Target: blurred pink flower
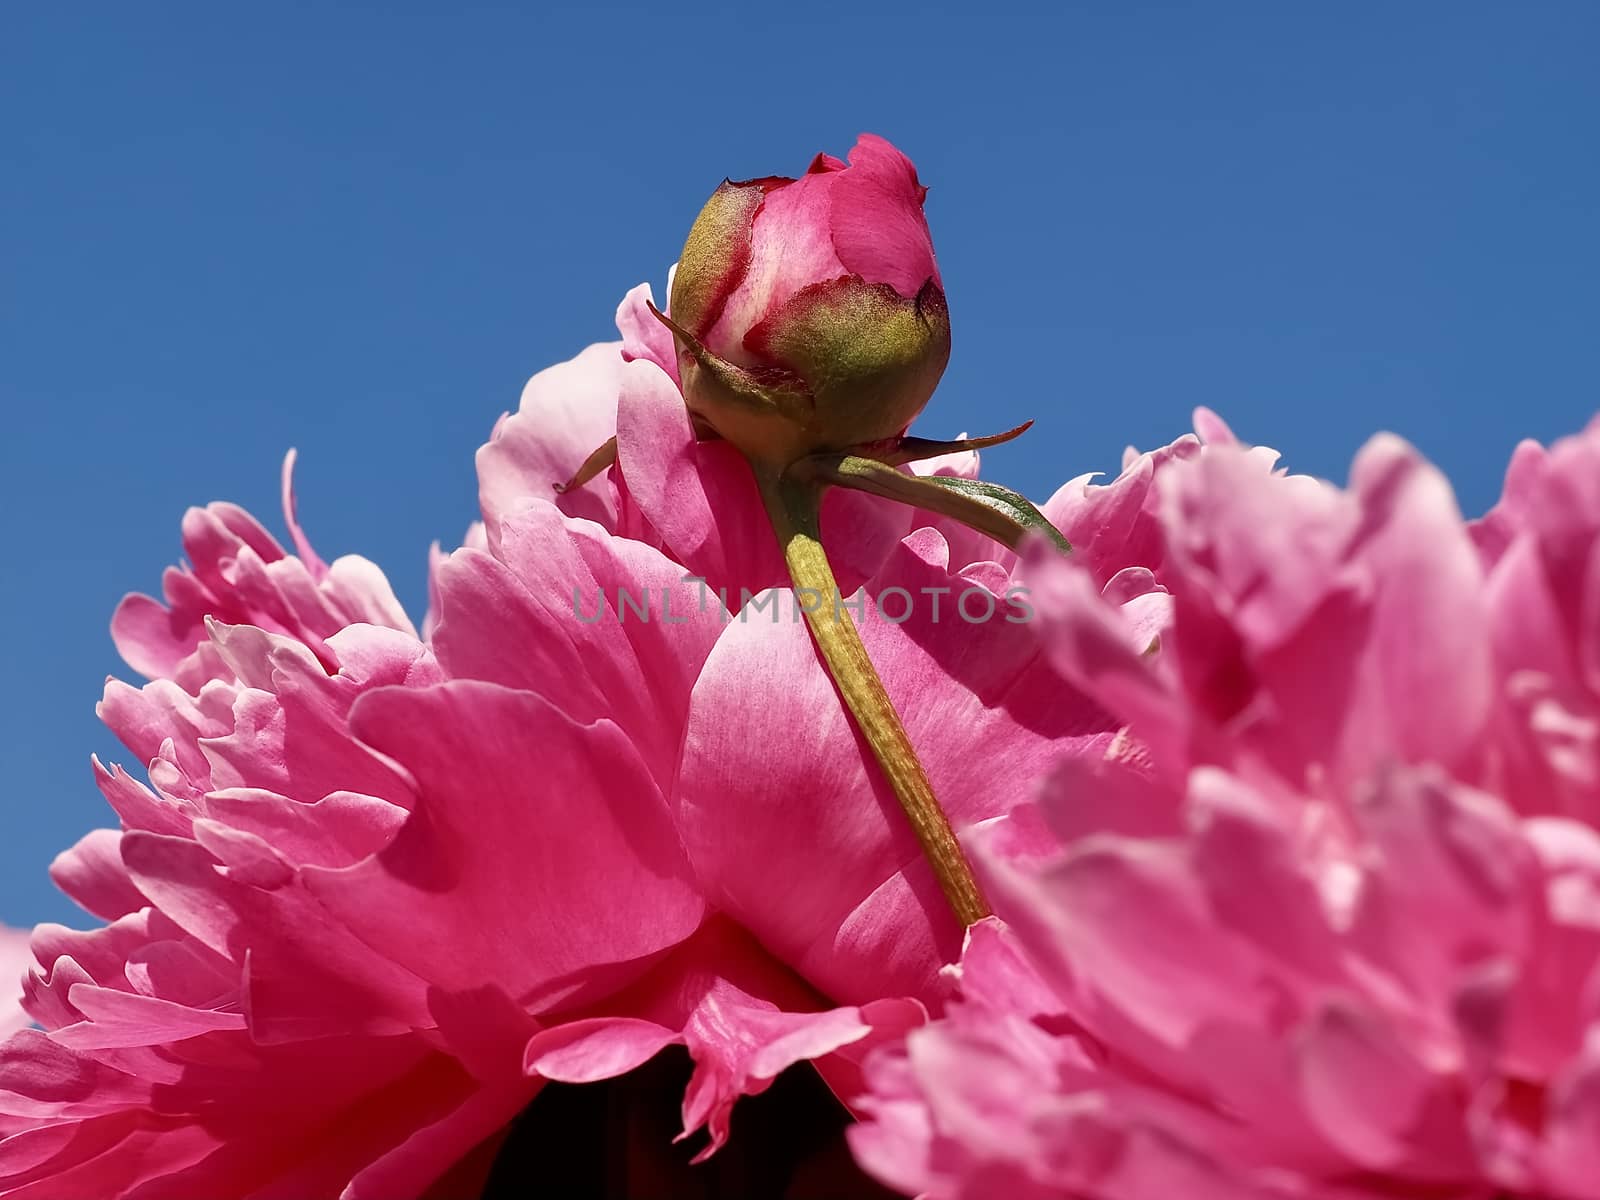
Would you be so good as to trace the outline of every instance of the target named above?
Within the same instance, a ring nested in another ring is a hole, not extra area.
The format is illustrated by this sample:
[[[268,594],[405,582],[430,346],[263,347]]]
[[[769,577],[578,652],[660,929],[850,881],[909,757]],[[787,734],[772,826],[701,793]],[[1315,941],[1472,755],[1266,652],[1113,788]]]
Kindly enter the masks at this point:
[[[1030,834],[987,832],[979,857],[998,919],[971,930],[948,1016],[869,1061],[871,1122],[851,1131],[858,1159],[888,1183],[938,1199],[998,1196],[1149,1200],[1258,1197],[1511,1196],[1588,1200],[1600,1192],[1600,620],[1600,423],[1549,450],[1518,448],[1501,505],[1476,526],[1463,523],[1445,480],[1397,438],[1377,437],[1357,458],[1348,490],[1270,471],[1270,457],[1224,445],[1159,472],[1146,550],[1171,609],[1151,622],[1107,602],[1092,560],[1039,555],[1031,573],[1043,640],[1063,677],[1127,723],[1099,758],[1066,758],[1051,776]]]

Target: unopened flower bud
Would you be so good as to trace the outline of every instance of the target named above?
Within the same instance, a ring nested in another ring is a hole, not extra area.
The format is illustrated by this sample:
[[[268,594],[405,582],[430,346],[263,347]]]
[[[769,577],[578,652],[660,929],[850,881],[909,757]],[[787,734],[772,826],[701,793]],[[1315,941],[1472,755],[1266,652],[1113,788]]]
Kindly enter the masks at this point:
[[[877,442],[900,435],[926,404],[944,370],[951,349],[948,310],[923,209],[925,191],[910,160],[883,138],[863,134],[846,162],[819,154],[803,177],[726,182],[714,193],[691,228],[674,281],[670,304],[686,404],[714,429],[755,460],[782,465],[806,454]]]

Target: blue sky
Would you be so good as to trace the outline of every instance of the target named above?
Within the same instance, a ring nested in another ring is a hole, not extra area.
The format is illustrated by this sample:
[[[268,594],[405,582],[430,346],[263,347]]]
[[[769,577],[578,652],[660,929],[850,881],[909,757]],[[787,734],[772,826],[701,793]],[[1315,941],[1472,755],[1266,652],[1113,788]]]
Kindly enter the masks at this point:
[[[531,372],[608,336],[615,302],[636,281],[662,278],[700,204],[720,178],[799,172],[818,149],[843,154],[861,129],[889,135],[918,162],[953,315],[955,357],[918,430],[933,437],[1039,421],[1025,442],[990,455],[988,474],[1033,494],[1183,432],[1194,404],[1216,407],[1246,439],[1278,446],[1294,468],[1341,479],[1357,446],[1380,427],[1404,434],[1449,471],[1469,512],[1490,503],[1512,444],[1577,429],[1600,404],[1599,4],[1577,3],[861,5],[812,1],[797,5],[281,3],[252,9],[203,3],[10,5],[0,35],[0,512],[8,554],[0,605],[10,670],[0,701],[6,804],[0,827],[0,920],[76,919],[44,875],[52,854],[110,816],[90,781],[88,754],[116,750],[91,711],[115,659],[106,621],[124,591],[156,589],[186,505],[229,497],[279,526],[274,493],[283,450],[299,446],[301,514],[324,556],[359,550],[385,566],[412,611],[421,610],[427,543],[456,538],[474,513],[473,452]]]

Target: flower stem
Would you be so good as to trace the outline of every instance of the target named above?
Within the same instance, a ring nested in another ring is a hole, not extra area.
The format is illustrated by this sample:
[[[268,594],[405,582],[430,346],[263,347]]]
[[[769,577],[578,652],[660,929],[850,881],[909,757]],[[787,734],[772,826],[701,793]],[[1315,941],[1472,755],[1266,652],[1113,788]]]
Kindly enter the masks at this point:
[[[802,606],[821,657],[900,803],[954,913],[964,926],[973,924],[991,913],[964,853],[933,791],[908,735],[868,655],[853,621],[839,608],[837,583],[819,536],[820,485],[756,467],[756,473],[772,524],[782,546],[794,587],[806,590],[820,602]]]

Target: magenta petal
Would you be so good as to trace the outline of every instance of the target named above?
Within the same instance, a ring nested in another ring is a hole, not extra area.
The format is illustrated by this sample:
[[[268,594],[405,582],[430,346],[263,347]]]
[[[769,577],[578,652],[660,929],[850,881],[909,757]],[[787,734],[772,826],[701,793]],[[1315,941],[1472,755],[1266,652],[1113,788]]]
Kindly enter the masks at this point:
[[[729,611],[737,612],[746,597],[787,581],[787,571],[748,463],[727,441],[698,441],[681,397],[658,372],[642,364],[628,365],[618,412],[618,450],[626,497],[634,503],[645,526],[659,537],[663,551],[684,567],[683,575],[705,579],[714,605],[719,591]],[[851,591],[876,570],[908,528],[907,510],[864,494],[836,489],[824,499],[821,528],[842,587]]]
[[[352,713],[353,727],[363,740],[402,763],[417,783],[417,807],[390,847],[363,863],[338,871],[307,868],[306,883],[319,898],[370,946],[450,991],[494,983],[515,999],[535,1005],[587,987],[586,969],[617,966],[624,976],[690,933],[700,921],[704,905],[693,889],[660,795],[629,741],[608,721],[581,726],[536,696],[484,683],[457,681],[425,689],[388,689],[365,696]]]
[[[590,522],[564,516],[549,502],[533,501],[503,522],[496,554],[466,549],[452,556],[439,572],[441,620],[434,645],[444,667],[453,677],[478,679],[535,692],[579,723],[608,718],[631,741],[663,788],[670,787],[691,687],[727,615],[716,595],[684,579],[684,568],[645,544],[609,535]]]
[[[1064,978],[1076,980],[1156,1040],[1179,1049],[1207,1022],[1264,1020],[1267,1013],[1249,1008],[1258,969],[1254,957],[1227,930],[1213,923],[1206,903],[1178,856],[1159,846],[1141,847],[1091,844],[1054,870],[1041,885],[1053,893],[1047,907],[1057,922],[1051,948],[1070,943],[1074,948],[1070,959],[1052,950],[1041,958]],[[1036,953],[1046,947],[1034,940]],[[1034,931],[1021,930],[1027,940]]]
[[[87,911],[109,922],[146,906],[147,901],[130,879],[120,856],[121,833],[104,829],[90,832],[73,847],[57,856],[50,869],[51,878],[62,890]]]
[[[387,761],[350,739],[347,714],[357,697],[373,689],[396,684],[421,685],[441,678],[431,653],[409,635],[377,627],[354,626],[328,639],[328,652],[340,665],[333,675],[299,643],[248,627],[212,627],[213,642],[247,687],[233,705],[233,728],[199,744],[210,767],[209,783],[212,788],[260,788],[309,804],[337,791],[357,791],[408,807],[410,782]]]
[[[1351,487],[1369,512],[1386,523],[1368,544],[1367,563],[1381,584],[1374,615],[1376,637],[1371,648],[1377,675],[1373,698],[1386,701],[1390,743],[1409,759],[1449,762],[1470,749],[1489,711],[1492,685],[1482,569],[1446,479],[1400,439],[1379,437],[1364,447],[1352,469]]]
[[[1580,1196],[1600,1174],[1600,1056],[1590,1047],[1565,1071],[1554,1089],[1549,1140],[1541,1166],[1552,1187],[1566,1188],[1571,1195]]]
[[[392,1033],[426,1024],[425,990],[415,976],[388,959],[375,955],[326,912],[299,882],[280,872],[277,888],[261,888],[223,868],[216,855],[188,839],[130,833],[124,840],[123,856],[136,883],[158,908],[205,949],[230,962],[243,995],[254,1038],[266,1042],[347,1032]],[[307,995],[315,995],[318,1003],[308,1006]]]
[[[904,297],[914,297],[929,279],[942,287],[927,224],[922,212],[925,191],[910,160],[884,138],[863,133],[851,153],[849,169],[822,177],[833,182],[831,221],[833,244],[845,270],[874,283],[887,283]],[[758,235],[762,218],[758,214]]]
[[[785,1069],[798,1062],[822,1059],[853,1047],[859,1052],[881,1041],[897,1038],[926,1020],[925,1008],[913,1000],[883,1000],[859,1007],[814,1011],[815,999],[736,928],[717,918],[631,989],[608,1005],[620,1014],[579,1020],[536,1033],[525,1050],[524,1069],[540,1076],[572,1082],[592,1082],[621,1074],[642,1064],[668,1045],[685,1045],[695,1065],[683,1103],[684,1137],[706,1125],[712,1137],[695,1161],[704,1160],[727,1140],[732,1109],[740,1096],[760,1093]]]
[[[144,996],[78,983],[69,992],[69,1000],[88,1020],[82,1024],[72,1025],[53,1031],[52,1038],[68,1048],[86,1050],[107,1047],[161,1045],[219,1030],[242,1030],[247,1025],[243,1013],[195,1009],[156,997]]]
[[[1064,558],[1041,539],[1024,547],[1018,576],[1029,589],[1029,601],[1035,613],[1034,627],[1051,664],[1073,685],[1093,696],[1120,720],[1134,724],[1142,740],[1159,749],[1182,738],[1191,719],[1182,712],[1161,669],[1164,660],[1151,661],[1137,635],[1138,626],[1127,613],[1106,603],[1088,572],[1074,558]]]
[[[173,683],[160,679],[138,689],[116,680],[108,680],[96,714],[144,765],[161,755],[163,742],[171,740],[183,770],[192,778],[209,779],[210,764],[198,745],[204,739],[224,736],[231,731],[231,695],[213,690],[194,697]]]
[[[648,364],[630,363],[623,368],[617,427],[619,462],[628,492],[673,557],[690,573],[706,579],[712,588],[731,588],[730,607],[737,609],[739,587],[758,591],[786,576],[781,554],[767,521],[750,467],[738,452],[726,442],[698,443],[682,398],[664,376]]]
[[[386,800],[358,793],[333,792],[312,803],[294,801],[264,789],[236,788],[209,792],[206,801],[208,812],[232,829],[253,835],[270,844],[284,860],[297,866],[347,867],[386,846],[403,822],[408,811]]]
[[[681,1042],[681,1034],[653,1022],[635,1018],[592,1018],[565,1023],[535,1035],[524,1050],[524,1069],[530,1074],[559,1082],[590,1083],[616,1077],[643,1064],[667,1046]]]
[[[441,1200],[451,1200],[455,1195],[477,1194],[487,1177],[487,1166],[478,1167],[486,1178],[473,1180],[472,1192],[453,1190],[465,1185],[453,1168],[460,1166],[474,1148],[506,1126],[537,1092],[538,1083],[520,1079],[475,1091],[445,1116],[409,1135],[404,1142],[359,1169],[340,1194],[340,1200],[386,1200],[423,1195],[425,1187],[448,1175],[452,1188],[444,1193],[428,1187],[425,1195]]]
[[[289,530],[296,554],[314,579],[320,581],[328,574],[328,567],[314,550],[299,523],[297,505],[293,482],[293,474],[298,453],[292,448],[285,456],[281,474],[281,499],[285,522]]]
[[[488,987],[449,995],[434,993],[431,1011],[438,1022],[437,1036],[451,1056],[473,1076],[473,1086],[444,1115],[429,1114],[403,1142],[360,1169],[342,1194],[343,1200],[387,1200],[392,1196],[416,1196],[432,1180],[425,1194],[433,1200],[451,1200],[454,1196],[480,1194],[493,1160],[483,1152],[537,1093],[542,1082],[526,1078],[521,1068],[520,1050],[537,1024],[497,989]]]
[[[227,671],[206,642],[206,622],[215,620],[234,625],[252,625],[302,642],[313,654],[322,654],[324,639],[350,623],[363,622],[415,633],[383,574],[372,563],[357,556],[344,556],[328,567],[315,555],[298,523],[289,478],[292,456],[285,462],[284,493],[286,517],[297,546],[308,558],[291,557],[248,513],[224,502],[189,510],[182,522],[184,551],[192,565],[167,569],[163,576],[164,603],[140,596],[127,597],[112,620],[113,636],[130,665],[153,679],[169,679],[196,694],[210,681],[227,678]]]
[[[111,622],[112,636],[120,655],[133,669],[148,678],[168,677],[176,673],[180,663],[196,648],[195,629],[148,595],[130,594],[119,603]]]
[[[703,334],[702,341],[716,353],[741,365],[751,365],[755,360],[744,347],[743,336],[799,290],[811,284],[849,274],[836,251],[829,218],[832,190],[845,175],[841,173],[819,173],[782,183],[768,190],[755,216],[751,232],[751,259],[736,288],[729,294],[715,323]]]

